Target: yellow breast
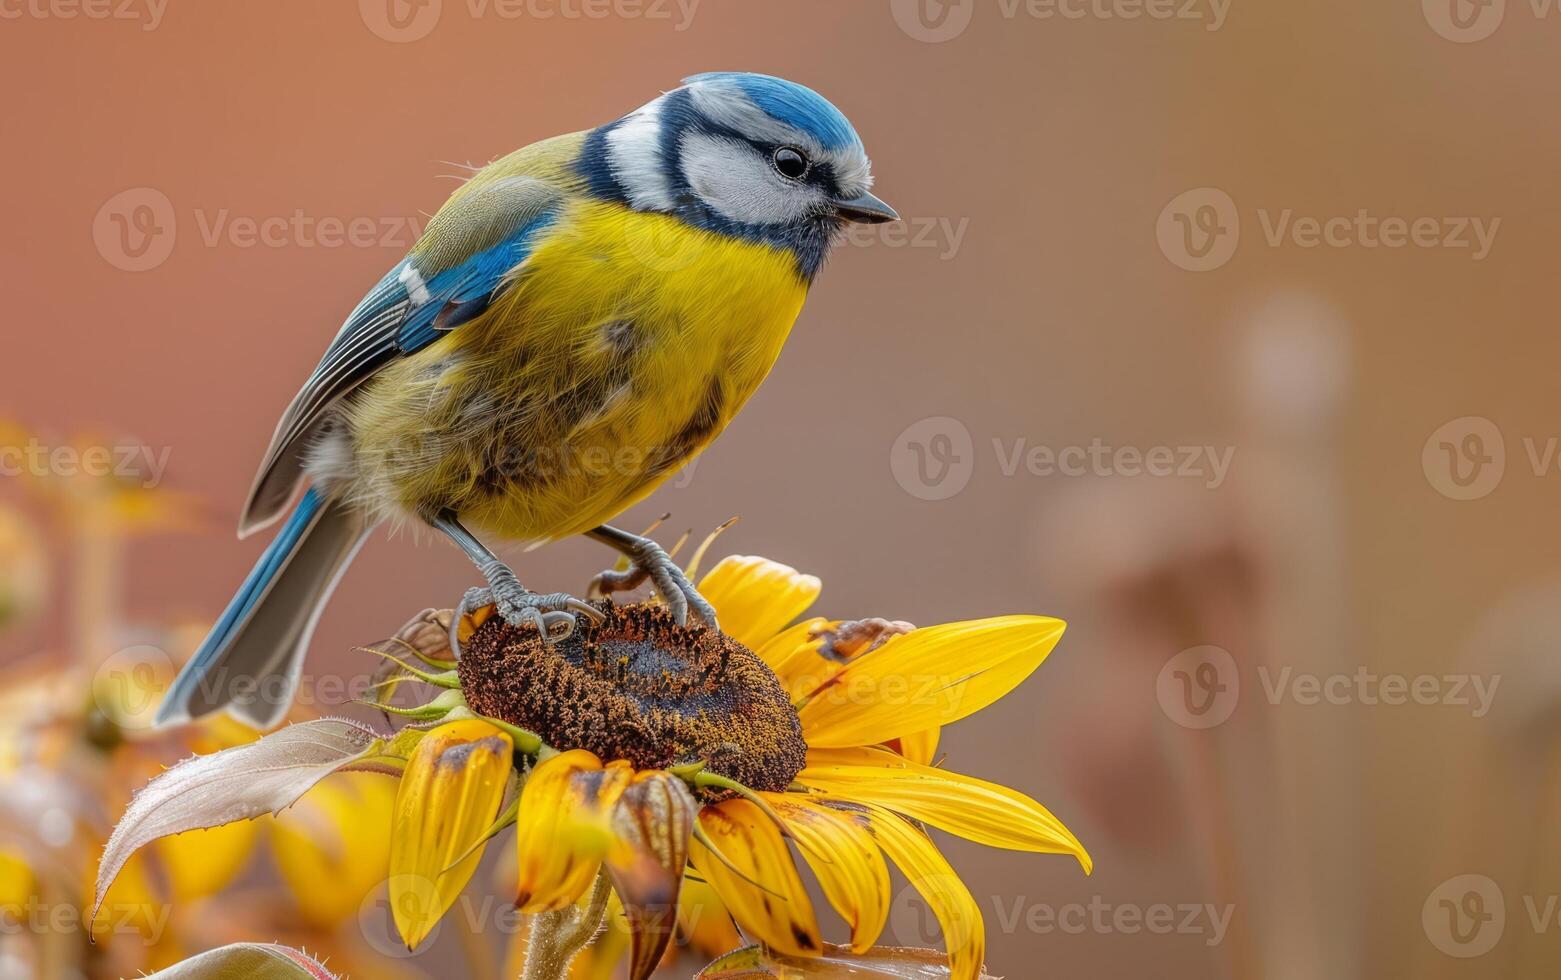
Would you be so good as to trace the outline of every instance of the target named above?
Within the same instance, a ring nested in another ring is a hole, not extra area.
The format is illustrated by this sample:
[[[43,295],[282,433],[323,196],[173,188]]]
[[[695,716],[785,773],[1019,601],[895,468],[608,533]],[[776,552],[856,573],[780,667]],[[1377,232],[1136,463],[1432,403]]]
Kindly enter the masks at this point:
[[[699,230],[670,217],[634,212],[611,203],[583,202],[572,205],[533,253],[514,284],[488,312],[422,351],[383,370],[349,407],[359,496],[379,499],[407,513],[451,508],[468,520],[504,537],[532,541],[576,534],[607,521],[644,497],[717,436],[770,372],[807,294],[792,256],[784,251]]]

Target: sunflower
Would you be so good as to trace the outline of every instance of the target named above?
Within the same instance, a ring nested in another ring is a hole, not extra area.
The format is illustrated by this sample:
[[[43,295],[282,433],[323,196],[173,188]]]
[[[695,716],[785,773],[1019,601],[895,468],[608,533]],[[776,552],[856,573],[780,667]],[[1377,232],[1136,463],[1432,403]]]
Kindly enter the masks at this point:
[[[710,931],[711,907],[779,957],[817,957],[829,951],[792,847],[849,929],[849,950],[864,954],[876,944],[889,916],[892,862],[921,895],[940,923],[952,977],[969,980],[983,976],[985,937],[980,907],[925,831],[926,825],[994,848],[1073,855],[1088,874],[1091,860],[1077,838],[1040,804],[1015,790],[934,765],[940,730],[1004,697],[1040,665],[1063,633],[1062,621],[1040,616],[1008,616],[922,628],[890,620],[802,618],[822,590],[819,579],[765,558],[724,558],[698,584],[719,613],[722,630],[682,626],[658,603],[596,603],[604,617],[559,639],[507,623],[488,607],[452,623],[447,612],[416,619],[382,654],[397,665],[395,684],[412,677],[440,691],[417,708],[381,706],[411,723],[391,737],[337,719],[303,765],[303,731],[289,739],[287,759],[305,777],[262,806],[286,807],[328,772],[356,767],[400,776],[391,823],[389,902],[395,925],[409,948],[424,942],[465,889],[489,840],[513,833],[516,906],[531,916],[526,977],[563,977],[577,954],[598,935],[609,908],[621,911],[629,936],[630,976],[641,980],[660,964],[674,932]],[[144,813],[124,822],[140,822],[166,795],[147,789]],[[110,880],[120,851],[112,842],[104,864]],[[182,782],[177,768],[165,776],[170,791]],[[245,765],[270,764],[256,754]]]

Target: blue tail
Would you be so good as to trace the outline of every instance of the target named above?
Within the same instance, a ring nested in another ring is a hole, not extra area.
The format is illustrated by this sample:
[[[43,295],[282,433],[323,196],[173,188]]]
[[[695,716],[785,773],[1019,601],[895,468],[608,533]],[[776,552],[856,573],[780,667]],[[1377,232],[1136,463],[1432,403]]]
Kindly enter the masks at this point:
[[[171,725],[224,709],[259,728],[270,728],[282,720],[292,703],[309,639],[329,594],[369,531],[361,516],[310,488],[259,560],[191,660],[184,666],[158,710],[157,725]]]

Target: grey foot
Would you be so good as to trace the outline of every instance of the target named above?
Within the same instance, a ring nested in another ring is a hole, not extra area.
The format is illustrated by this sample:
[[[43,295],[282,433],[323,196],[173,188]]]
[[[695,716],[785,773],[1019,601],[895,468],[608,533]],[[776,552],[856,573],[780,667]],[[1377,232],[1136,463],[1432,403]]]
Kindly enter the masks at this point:
[[[575,630],[578,616],[583,616],[593,623],[600,623],[605,618],[600,611],[585,601],[564,593],[540,594],[529,591],[511,577],[498,577],[489,587],[469,589],[455,613],[456,623],[470,611],[491,604],[506,622],[514,626],[533,625],[548,642],[561,641]]]
[[[607,595],[636,588],[648,579],[667,606],[679,625],[686,625],[690,609],[712,629],[719,629],[716,613],[713,607],[697,590],[684,573],[656,542],[645,537],[624,551],[631,564],[626,571],[608,570],[596,575],[591,584],[592,592]]]

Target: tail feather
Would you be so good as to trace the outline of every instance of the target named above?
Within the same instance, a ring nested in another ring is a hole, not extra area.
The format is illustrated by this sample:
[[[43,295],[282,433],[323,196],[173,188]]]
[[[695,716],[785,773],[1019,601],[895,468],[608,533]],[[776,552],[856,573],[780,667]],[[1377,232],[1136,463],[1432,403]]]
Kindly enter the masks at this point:
[[[164,727],[224,709],[259,728],[270,728],[281,721],[293,701],[309,639],[332,590],[371,528],[361,515],[310,488],[272,541],[191,660],[184,666],[158,711],[157,724]]]

